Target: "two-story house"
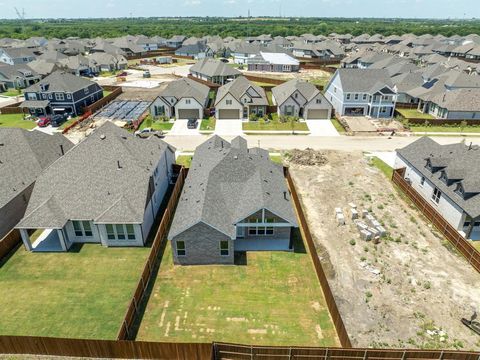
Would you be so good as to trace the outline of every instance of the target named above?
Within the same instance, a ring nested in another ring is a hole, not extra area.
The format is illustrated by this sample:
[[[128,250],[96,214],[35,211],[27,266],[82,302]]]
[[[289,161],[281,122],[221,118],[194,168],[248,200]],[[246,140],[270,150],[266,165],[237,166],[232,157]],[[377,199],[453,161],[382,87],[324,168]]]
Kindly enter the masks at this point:
[[[240,251],[293,251],[293,244],[290,230],[298,226],[293,207],[293,203],[285,180],[282,166],[271,161],[267,150],[256,148],[249,149],[245,138],[237,137],[230,143],[217,136],[213,136],[197,148],[178,204],[168,236],[172,246],[174,263],[183,265],[202,264],[234,264],[234,253]]]
[[[0,63],[5,63],[10,65],[14,65],[25,64],[36,59],[36,55],[35,55],[33,50],[29,48],[0,48]]]
[[[83,109],[97,101],[103,97],[103,90],[97,83],[81,77],[76,76],[67,72],[57,71],[44,78],[44,79],[24,90],[25,100],[20,107],[27,108],[32,115],[45,115],[55,113],[68,113],[76,116],[82,113]]]
[[[479,175],[480,163],[480,148],[475,145],[460,143],[441,145],[428,137],[422,137],[404,148],[397,150],[395,162],[395,169],[405,168],[404,178],[410,183],[414,190],[426,200],[441,214],[443,218],[468,239],[480,240],[480,179]]]
[[[15,89],[22,89],[29,86],[34,84],[40,80],[41,76],[28,65],[24,64],[22,65],[0,65],[0,82],[5,83],[8,88]]]
[[[150,106],[150,113],[153,117],[166,116],[170,118],[183,119],[202,119],[204,111],[209,101],[210,88],[194,80],[185,78],[170,82],[160,93]]]
[[[141,139],[107,121],[84,140],[70,150],[62,157],[41,172],[36,181],[25,215],[15,228],[20,230],[25,249],[33,251],[67,251],[74,243],[97,243],[107,247],[116,246],[144,246],[171,180],[175,150],[155,135],[147,139]],[[33,243],[29,235],[29,229],[40,232]]]
[[[250,114],[255,114],[260,117],[265,115],[268,102],[264,89],[254,84],[242,75],[233,81],[226,84],[219,88],[217,93],[215,105],[217,119],[248,119]]]
[[[221,61],[209,58],[206,58],[200,61],[199,61],[193,65],[190,69],[190,75],[196,78],[206,81],[218,84],[223,85],[233,80],[241,75],[242,73],[236,69],[228,65]]]
[[[393,117],[397,96],[396,90],[386,69],[368,69],[340,68],[335,73],[326,88],[325,95],[336,111],[341,116],[367,116],[375,118],[389,118]]]
[[[289,81],[277,86],[272,89],[272,100],[275,105],[277,105],[277,112],[279,116],[297,116],[306,120],[319,119],[331,119],[332,106],[329,102],[317,87],[310,83],[299,79],[293,79]]]

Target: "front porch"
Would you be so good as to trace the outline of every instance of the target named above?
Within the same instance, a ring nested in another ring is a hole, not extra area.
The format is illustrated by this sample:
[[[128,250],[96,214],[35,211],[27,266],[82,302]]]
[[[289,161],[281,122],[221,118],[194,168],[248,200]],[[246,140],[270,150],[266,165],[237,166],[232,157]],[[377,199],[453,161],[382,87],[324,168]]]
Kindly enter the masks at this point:
[[[234,251],[293,251],[293,244],[291,238],[286,238],[282,239],[276,238],[260,238],[237,238],[234,242]]]
[[[69,247],[65,239],[62,229],[37,229],[29,234],[29,231],[26,229],[20,229],[21,238],[26,250],[34,252],[66,252]]]

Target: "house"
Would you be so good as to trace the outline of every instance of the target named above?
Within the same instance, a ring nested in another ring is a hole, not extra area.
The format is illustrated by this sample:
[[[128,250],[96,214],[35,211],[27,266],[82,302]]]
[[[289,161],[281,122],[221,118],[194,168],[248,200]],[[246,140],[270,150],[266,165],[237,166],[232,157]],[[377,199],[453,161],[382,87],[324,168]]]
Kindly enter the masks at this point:
[[[28,109],[32,115],[45,115],[55,113],[66,113],[76,115],[82,114],[83,108],[94,103],[103,97],[103,89],[96,83],[87,79],[73,75],[66,72],[58,71],[51,74],[35,84],[24,90],[25,100],[20,106]]]
[[[392,118],[394,113],[397,98],[397,94],[387,70],[383,69],[370,69],[340,68],[335,73],[326,88],[325,94],[337,113],[341,116],[369,116],[375,118]]]
[[[176,35],[171,38],[166,40],[166,46],[170,48],[179,48],[183,43],[186,39],[186,37],[182,35]]]
[[[152,117],[165,116],[178,119],[188,119],[193,118],[202,120],[204,111],[209,101],[210,88],[194,80],[186,78],[183,78],[178,80],[170,82],[166,87],[153,102],[150,106],[150,113]]]
[[[395,168],[406,168],[404,178],[409,182],[415,191],[427,201],[441,214],[443,218],[468,239],[480,240],[480,177],[478,176],[480,167],[480,147],[460,143],[441,145],[427,137],[422,137],[411,144],[397,151],[395,162]]]
[[[42,77],[45,77],[50,74],[56,71],[61,70],[61,68],[57,62],[50,60],[43,59],[37,58],[37,59],[29,63],[28,64],[29,69],[30,68]]]
[[[236,69],[221,61],[209,58],[206,58],[194,64],[190,69],[190,74],[194,77],[206,81],[218,84],[223,85],[233,80],[241,75],[242,73]]]
[[[125,70],[128,66],[128,62],[126,58],[122,55],[118,54],[113,54],[98,52],[89,55],[88,59],[90,60],[90,66],[94,71],[99,72],[109,72],[117,70]]]
[[[219,88],[217,93],[215,105],[217,119],[248,119],[250,114],[254,114],[262,118],[267,113],[266,108],[268,105],[268,101],[264,89],[254,84],[242,75],[231,82],[228,83]]]
[[[29,131],[17,128],[0,128],[0,240],[23,218],[35,181],[42,171],[48,167],[66,152],[72,148],[73,144],[61,134],[49,135],[39,131]]]
[[[298,60],[289,55],[285,53],[271,53],[262,51],[254,57],[247,60],[248,68],[249,71],[255,71],[278,72],[298,72],[300,68],[300,64]]]
[[[274,163],[270,160],[268,151],[258,148],[249,149],[245,138],[237,137],[230,143],[217,136],[213,136],[197,148],[176,210],[168,236],[172,246],[174,263],[183,265],[204,264],[234,264],[234,253],[241,251],[293,251],[291,228],[299,227],[293,210],[293,203],[286,184],[282,166]]]
[[[175,55],[177,56],[190,57],[196,60],[207,58],[212,58],[214,55],[213,51],[209,47],[203,43],[199,42],[194,44],[184,45],[179,48],[175,51]]]
[[[289,81],[277,86],[272,89],[272,100],[275,105],[277,105],[277,112],[279,116],[296,116],[307,119],[305,120],[320,119],[330,119],[333,107],[317,87],[310,83],[299,79],[293,79]]]
[[[248,60],[260,54],[261,51],[271,53],[286,53],[289,51],[278,45],[271,44],[267,45],[258,44],[240,43],[234,43],[231,45],[232,49],[231,52],[234,59],[234,63],[239,64],[247,64]]]
[[[41,76],[28,65],[27,64],[15,65],[0,65],[0,81],[4,83],[8,88],[15,89],[22,89],[34,84],[40,80]]]
[[[312,58],[326,60],[341,60],[345,56],[345,52],[340,46],[337,42],[331,41],[325,41],[318,43],[307,43],[300,41],[295,41],[292,47],[293,55],[297,57],[308,58]]]
[[[0,63],[5,63],[10,65],[14,65],[25,64],[36,59],[36,56],[31,48],[0,48]]]
[[[77,76],[83,76],[87,75],[92,72],[89,59],[81,55],[77,55],[75,56],[70,56],[64,59],[59,60],[59,64],[64,70],[69,72]]]
[[[106,246],[144,246],[172,177],[172,166],[175,150],[155,135],[147,139],[139,138],[108,121],[90,135],[43,171],[37,178],[25,215],[15,228],[20,230],[25,248],[32,251],[67,251],[74,243],[97,243]],[[44,229],[33,245],[27,230]]]
[[[437,118],[456,120],[480,120],[480,88],[464,88],[451,91],[445,91],[440,93],[436,93],[429,96],[423,101],[419,102],[419,110],[424,113],[427,113]]]

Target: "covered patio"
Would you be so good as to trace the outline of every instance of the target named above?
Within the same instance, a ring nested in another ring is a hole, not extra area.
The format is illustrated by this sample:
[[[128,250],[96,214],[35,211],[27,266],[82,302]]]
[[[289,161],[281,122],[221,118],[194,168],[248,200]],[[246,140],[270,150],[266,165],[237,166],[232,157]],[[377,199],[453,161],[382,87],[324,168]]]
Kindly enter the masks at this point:
[[[37,116],[47,115],[51,114],[52,111],[50,106],[50,102],[47,100],[25,100],[18,106],[21,108],[27,108],[30,114]]]
[[[20,229],[21,238],[26,250],[34,252],[64,252],[68,250],[67,244],[62,229],[37,229],[32,232],[27,229]]]

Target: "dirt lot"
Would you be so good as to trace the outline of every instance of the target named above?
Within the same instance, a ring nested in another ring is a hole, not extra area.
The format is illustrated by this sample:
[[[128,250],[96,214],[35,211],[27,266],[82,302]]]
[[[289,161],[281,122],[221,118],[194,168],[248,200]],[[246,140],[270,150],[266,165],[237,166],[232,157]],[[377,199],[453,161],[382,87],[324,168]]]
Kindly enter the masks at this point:
[[[331,78],[333,74],[327,72],[322,70],[313,69],[306,70],[302,69],[297,73],[284,73],[268,72],[244,71],[245,74],[256,76],[260,76],[277,79],[288,80],[295,78],[298,78],[309,81],[317,85],[321,85],[325,86]]]
[[[471,315],[474,309],[480,310],[480,276],[468,264],[423,218],[394,188],[384,175],[359,153],[326,152],[328,163],[318,166],[303,166],[291,164],[291,171],[306,210],[309,224],[348,332],[354,346],[372,346],[387,347],[480,349],[480,337],[462,325],[460,319]],[[361,209],[369,209],[388,231],[388,235],[378,245],[361,240],[355,226],[349,218],[347,210],[349,202],[353,202]],[[334,217],[336,207],[342,207],[347,220],[346,226],[338,226]]]

